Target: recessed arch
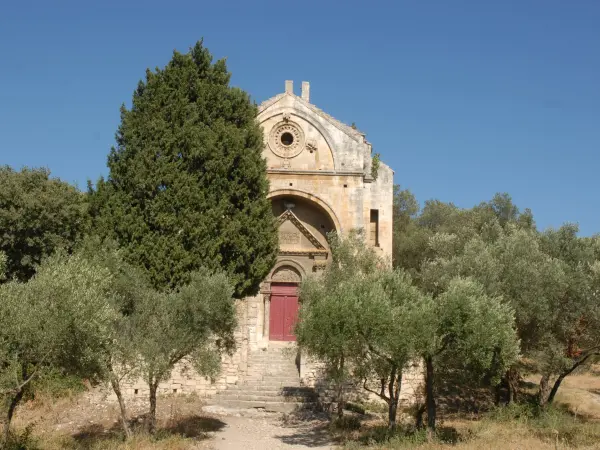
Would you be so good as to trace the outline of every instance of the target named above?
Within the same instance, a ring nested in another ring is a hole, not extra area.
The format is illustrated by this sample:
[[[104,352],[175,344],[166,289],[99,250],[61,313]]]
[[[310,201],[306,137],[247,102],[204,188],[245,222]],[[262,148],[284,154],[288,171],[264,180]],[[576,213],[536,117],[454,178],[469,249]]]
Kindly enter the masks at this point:
[[[277,197],[284,196],[295,196],[306,199],[316,204],[324,210],[324,212],[328,214],[334,225],[337,233],[341,235],[343,231],[340,220],[339,219],[331,207],[323,200],[317,196],[301,190],[295,189],[279,189],[270,192],[267,196],[268,199],[273,199]]]
[[[306,272],[302,265],[292,259],[286,258],[278,259],[275,265],[269,274],[268,279],[271,280],[273,275],[279,270],[287,266],[292,268],[296,270],[299,274],[302,280],[306,277]]]
[[[301,274],[299,269],[294,266],[290,264],[279,265],[272,273],[271,278],[271,283],[300,283],[304,278]]]

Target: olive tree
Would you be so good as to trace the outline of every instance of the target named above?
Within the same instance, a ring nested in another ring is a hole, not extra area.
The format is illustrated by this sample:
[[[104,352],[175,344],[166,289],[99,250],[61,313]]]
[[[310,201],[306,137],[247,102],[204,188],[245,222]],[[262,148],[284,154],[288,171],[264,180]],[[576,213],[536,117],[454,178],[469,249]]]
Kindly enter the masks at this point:
[[[364,233],[359,230],[354,230],[343,240],[335,232],[328,236],[332,253],[332,263],[321,276],[310,277],[304,280],[300,287],[301,306],[296,331],[298,345],[308,353],[324,363],[326,376],[336,384],[337,396],[337,411],[340,418],[343,414],[344,402],[344,386],[349,376],[349,365],[359,346],[356,333],[359,317],[351,309],[351,299],[355,292],[356,285],[375,272],[382,261],[373,251],[364,245]]]
[[[0,394],[5,415],[3,441],[5,445],[9,435],[12,418],[20,401],[32,392],[34,379],[50,371],[72,374],[96,379],[100,371],[97,362],[97,352],[108,343],[104,341],[115,317],[114,312],[107,300],[107,295],[111,279],[109,271],[79,256],[68,257],[60,252],[44,261],[34,276],[27,282],[11,281],[0,286],[0,386]]]
[[[592,361],[598,355],[599,335],[598,276],[598,238],[578,238],[576,227],[569,225],[542,233],[510,224],[503,229],[491,221],[481,234],[469,240],[457,250],[450,244],[459,238],[455,235],[434,234],[430,242],[436,257],[423,264],[421,274],[423,285],[428,291],[436,293],[443,291],[453,276],[469,276],[481,283],[489,295],[499,296],[515,310],[517,332],[521,342],[521,351],[528,361],[527,366],[514,366],[506,374],[505,381],[508,391],[508,402],[517,399],[519,371],[526,369],[541,375],[538,397],[541,405],[552,402],[563,379],[579,367]]]
[[[427,427],[430,433],[435,432],[437,412],[436,401],[436,386],[437,374],[436,367],[440,364],[452,365],[456,369],[468,372],[471,378],[489,378],[498,380],[501,374],[516,361],[519,355],[519,343],[515,328],[514,310],[500,298],[486,295],[482,285],[471,279],[455,278],[448,283],[447,288],[431,302],[423,303],[423,308],[419,311],[422,322],[420,341],[416,344],[421,352],[425,366],[425,399],[427,415]]]
[[[328,374],[338,386],[338,415],[342,415],[344,402],[343,385],[347,378],[359,380],[366,390],[378,396],[388,404],[388,419],[390,429],[394,429],[404,370],[416,357],[414,339],[420,320],[415,314],[419,308],[422,296],[416,287],[412,285],[410,277],[403,272],[395,272],[366,245],[362,233],[356,231],[343,239],[332,236],[332,262],[321,278],[310,278],[301,285],[300,296],[302,303],[296,332],[299,346],[309,354],[325,362]],[[371,383],[373,379],[380,380],[381,388],[375,389]]]
[[[115,319],[111,321],[110,326],[103,329],[107,333],[100,341],[103,345],[99,346],[96,358],[100,380],[109,384],[115,393],[119,404],[121,425],[126,438],[130,438],[132,434],[129,425],[126,403],[122,391],[121,386],[124,380],[132,380],[139,376],[141,360],[136,343],[135,314],[142,306],[148,297],[155,295],[155,291],[143,271],[125,262],[122,253],[113,241],[104,241],[92,236],[82,241],[76,250],[77,255],[108,271],[110,275],[108,288],[106,292],[106,300],[113,310]]]
[[[539,348],[536,358],[542,377],[540,383],[539,401],[541,405],[552,403],[563,380],[579,368],[596,360],[600,353],[600,237],[577,237],[578,226],[567,224],[556,230],[551,229],[543,233],[540,240],[540,246],[549,256],[559,261],[565,274],[561,294],[556,303],[546,327],[546,334],[544,346]]]
[[[225,273],[211,273],[205,268],[192,274],[189,282],[179,288],[167,291],[149,291],[141,298],[132,317],[134,333],[133,339],[140,358],[140,373],[149,386],[149,431],[154,433],[156,422],[156,402],[159,383],[167,379],[177,363],[184,362],[189,363],[200,375],[215,376],[220,368],[220,359],[223,352],[231,352],[235,346],[234,333],[237,321],[233,296],[234,289]]]

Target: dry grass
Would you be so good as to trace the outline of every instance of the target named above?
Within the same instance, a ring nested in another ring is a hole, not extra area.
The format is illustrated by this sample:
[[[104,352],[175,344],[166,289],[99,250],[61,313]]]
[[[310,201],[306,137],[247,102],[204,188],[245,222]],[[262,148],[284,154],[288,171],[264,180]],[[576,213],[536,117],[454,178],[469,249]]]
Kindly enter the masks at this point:
[[[359,431],[338,432],[338,436],[348,448],[396,449],[413,448],[425,450],[450,449],[483,449],[498,450],[513,449],[550,450],[575,448],[580,449],[600,449],[600,367],[594,367],[590,371],[573,375],[565,380],[558,393],[555,407],[540,411],[530,405],[518,405],[507,408],[501,408],[486,414],[447,414],[438,428],[438,437],[432,442],[428,442],[425,434],[411,429],[390,439],[387,435],[384,420],[374,420],[364,423]],[[526,380],[530,393],[535,392],[540,377],[531,376]]]
[[[132,440],[125,442],[120,438],[114,436],[102,439],[97,439],[87,442],[83,442],[69,436],[59,435],[50,438],[44,441],[40,449],[49,450],[127,450],[188,450],[198,448],[193,441],[182,436],[169,436],[160,438],[153,438],[144,434],[139,434],[134,436]]]
[[[201,448],[210,436],[211,432],[217,431],[225,425],[221,420],[212,417],[196,415],[204,403],[197,397],[177,395],[158,397],[158,433],[153,437],[144,432],[144,414],[147,409],[147,399],[141,398],[128,404],[135,437],[126,443],[118,419],[119,415],[116,403],[107,399],[105,393],[98,391],[92,391],[84,394],[56,400],[42,397],[23,405],[17,412],[14,422],[15,435],[20,438],[14,446],[9,448],[33,450],[76,450],[188,450]],[[30,426],[31,434],[26,433],[27,426]]]
[[[600,366],[593,366],[590,370],[574,374],[565,378],[556,396],[556,402],[574,415],[582,417],[589,420],[596,420],[600,421]],[[540,377],[533,375],[526,378],[526,380],[530,386],[530,392],[533,393],[537,388]]]
[[[367,448],[374,449],[401,449],[406,448],[426,450],[441,449],[477,449],[504,450],[529,449],[533,450],[558,449],[600,449],[600,425],[579,422],[559,411],[549,417],[529,420],[512,419],[508,420],[486,419],[479,421],[458,420],[448,421],[438,429],[438,435],[434,441],[428,443],[425,433],[413,431],[387,439],[384,424],[373,424],[362,431],[361,435],[355,435],[355,440],[346,441],[346,447],[352,449]]]
[[[444,449],[510,449],[550,450],[574,448],[583,449],[600,449],[600,367],[594,370],[569,376],[561,387],[556,400],[557,406],[541,412],[527,405],[518,405],[485,413],[463,408],[453,412],[443,411],[435,442],[427,442],[425,434],[408,429],[405,433],[388,438],[384,420],[376,418],[359,424],[357,420],[345,421],[331,431],[349,448],[393,449],[416,448],[425,450]],[[197,415],[203,402],[196,397],[182,396],[166,396],[159,399],[159,433],[153,437],[143,433],[143,414],[148,406],[145,398],[128,403],[136,434],[131,441],[125,443],[118,422],[117,405],[96,391],[57,400],[41,398],[20,408],[15,421],[15,430],[22,430],[28,424],[34,424],[32,437],[28,438],[28,445],[19,448],[49,450],[187,450],[208,448],[210,432],[217,432],[226,424],[215,418]],[[539,377],[531,377],[526,381],[532,394],[535,390]],[[462,400],[463,405],[471,397]]]

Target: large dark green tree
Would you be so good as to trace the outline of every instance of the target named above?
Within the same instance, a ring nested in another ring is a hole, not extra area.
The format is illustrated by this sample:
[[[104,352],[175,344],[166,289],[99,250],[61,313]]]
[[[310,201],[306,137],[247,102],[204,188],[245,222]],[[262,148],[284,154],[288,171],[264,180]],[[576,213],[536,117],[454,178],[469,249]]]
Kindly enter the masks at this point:
[[[37,169],[23,168],[20,172],[6,166],[0,168],[0,252],[4,252],[6,256],[5,276],[9,280],[15,278],[24,282],[34,275],[37,266],[43,259],[59,249],[70,251],[78,240],[84,235],[88,227],[88,219],[85,195],[69,184],[56,178],[50,178],[50,171],[43,168]]]
[[[171,60],[163,69],[147,70],[145,81],[140,81],[134,93],[131,109],[121,107],[121,123],[116,134],[116,144],[108,158],[109,176],[107,180],[100,180],[92,199],[92,213],[99,233],[117,240],[125,250],[129,261],[146,269],[153,283],[159,288],[174,286],[188,281],[188,275],[201,266],[226,271],[235,285],[236,296],[253,294],[274,263],[277,250],[276,230],[267,193],[266,164],[262,156],[263,134],[255,119],[258,111],[246,92],[229,85],[230,77],[224,59],[213,63],[211,55],[200,40],[186,55],[175,51]]]

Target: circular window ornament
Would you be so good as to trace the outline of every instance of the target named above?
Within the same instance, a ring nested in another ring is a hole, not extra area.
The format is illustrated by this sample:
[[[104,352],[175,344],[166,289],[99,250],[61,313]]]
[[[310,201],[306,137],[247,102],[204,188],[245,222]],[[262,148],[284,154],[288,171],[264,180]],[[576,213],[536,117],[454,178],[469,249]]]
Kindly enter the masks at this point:
[[[300,127],[289,121],[284,120],[274,126],[269,135],[269,147],[275,154],[283,158],[292,158],[301,153],[304,148],[305,140],[304,134]]]

